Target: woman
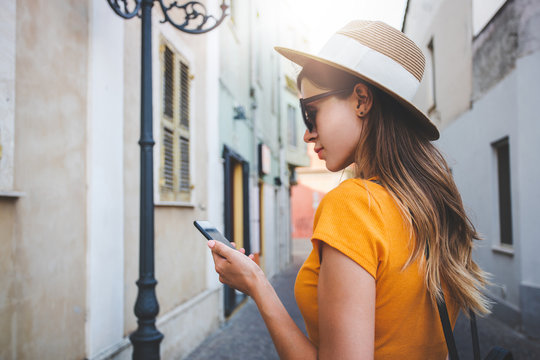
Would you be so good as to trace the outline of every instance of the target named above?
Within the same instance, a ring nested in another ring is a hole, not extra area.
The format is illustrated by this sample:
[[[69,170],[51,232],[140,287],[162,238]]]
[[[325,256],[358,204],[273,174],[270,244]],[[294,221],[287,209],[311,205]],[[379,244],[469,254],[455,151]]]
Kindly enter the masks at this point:
[[[282,359],[445,359],[447,352],[436,303],[444,294],[451,320],[454,325],[459,310],[471,310],[480,314],[488,312],[488,304],[481,291],[485,283],[485,275],[471,259],[473,242],[478,236],[463,209],[462,202],[446,162],[430,141],[440,137],[437,128],[410,101],[418,86],[424,70],[424,58],[419,48],[402,33],[381,22],[354,21],[336,33],[317,56],[283,48],[275,48],[278,52],[303,67],[296,81],[303,97],[300,101],[306,127],[304,140],[315,144],[314,149],[330,171],[339,171],[354,163],[356,177],[342,183],[323,198],[316,213],[312,240],[313,250],[300,270],[295,285],[295,296],[305,321],[309,339],[296,327],[260,268],[240,251],[235,251],[213,241],[209,242],[221,281],[250,295],[256,303]]]

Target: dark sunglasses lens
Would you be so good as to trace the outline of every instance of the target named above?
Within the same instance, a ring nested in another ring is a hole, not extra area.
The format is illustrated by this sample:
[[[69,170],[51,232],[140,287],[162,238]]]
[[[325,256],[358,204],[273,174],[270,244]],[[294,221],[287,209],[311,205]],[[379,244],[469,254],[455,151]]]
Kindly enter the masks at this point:
[[[312,132],[313,128],[313,126],[310,120],[307,111],[301,99],[300,101],[300,106],[304,123],[309,132]]]

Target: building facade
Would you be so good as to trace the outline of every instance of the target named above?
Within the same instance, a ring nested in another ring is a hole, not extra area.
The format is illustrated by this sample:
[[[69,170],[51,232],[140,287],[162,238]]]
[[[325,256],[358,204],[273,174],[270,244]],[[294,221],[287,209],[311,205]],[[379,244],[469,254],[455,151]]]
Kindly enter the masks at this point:
[[[540,180],[540,173],[537,166],[540,146],[536,139],[540,134],[540,126],[536,115],[537,99],[540,89],[540,37],[540,4],[534,1],[520,0],[494,1],[472,0],[446,1],[409,0],[404,23],[404,32],[419,44],[426,55],[427,65],[422,84],[415,101],[440,126],[441,138],[437,144],[446,156],[470,217],[483,239],[474,251],[474,257],[482,267],[493,275],[488,295],[494,300],[493,315],[532,338],[540,338],[540,261],[538,255],[540,251],[539,233],[536,226],[540,195],[537,184]]]
[[[278,44],[289,43],[298,37],[299,32],[282,17],[287,1],[272,3],[260,1],[234,0],[231,4],[231,17],[220,33],[220,59],[219,144],[223,165],[223,217],[221,221],[225,235],[253,254],[267,275],[271,276],[286,266],[291,260],[290,189],[295,167],[307,164],[307,158],[301,132],[302,122],[298,106],[298,93],[296,87],[290,83],[292,69],[283,62],[273,48]],[[241,299],[234,291],[226,289],[226,314],[231,313]]]
[[[0,359],[129,359],[132,351],[128,337],[137,327],[133,308],[136,298],[139,261],[140,119],[140,19],[124,20],[116,16],[105,0],[81,2],[7,0],[0,16],[0,173],[0,268],[3,274],[0,284]],[[244,244],[257,244],[252,235],[264,228],[264,241],[259,242],[261,262],[270,276],[289,262],[289,171],[288,152],[278,138],[287,132],[279,126],[281,102],[277,59],[270,75],[261,70],[258,85],[249,71],[241,71],[219,59],[231,58],[247,70],[257,51],[266,68],[273,37],[235,54],[224,43],[233,26],[231,17],[210,34],[194,36],[179,32],[169,24],[159,22],[163,19],[156,3],[152,21],[154,177],[156,293],[160,308],[156,326],[165,336],[161,344],[162,358],[182,358],[225,320],[225,292],[215,273],[212,259],[202,237],[193,226],[193,220],[208,219],[222,229],[233,226],[233,240],[240,233]],[[235,106],[226,106],[225,85],[231,88],[242,82],[237,101],[245,106],[250,118],[254,94],[258,100],[257,124],[235,119]],[[258,22],[252,3],[234,3],[230,11],[248,10],[247,23]],[[267,146],[263,160],[271,165],[259,172],[255,150]],[[217,5],[208,4],[210,12],[219,13]],[[228,209],[235,215],[227,224]],[[251,89],[253,84],[260,86],[253,95]],[[235,35],[246,36],[244,27]],[[264,199],[258,203],[248,199]]]

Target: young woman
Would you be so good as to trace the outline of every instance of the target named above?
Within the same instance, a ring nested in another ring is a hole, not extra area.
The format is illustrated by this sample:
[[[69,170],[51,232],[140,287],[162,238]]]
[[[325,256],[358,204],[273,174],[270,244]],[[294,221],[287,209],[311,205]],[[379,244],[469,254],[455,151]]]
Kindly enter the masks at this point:
[[[430,141],[440,137],[437,128],[410,102],[423,75],[424,58],[419,48],[401,32],[381,22],[354,21],[336,33],[317,56],[283,48],[275,48],[278,52],[303,67],[297,81],[302,97],[300,101],[306,128],[304,140],[315,144],[314,149],[330,171],[339,171],[354,163],[356,177],[343,182],[323,198],[316,213],[312,240],[313,250],[299,271],[295,286],[295,296],[305,321],[309,339],[297,328],[259,267],[240,251],[236,251],[214,241],[209,242],[221,281],[251,296],[256,303],[269,330],[280,357],[286,359],[445,359],[447,351],[436,302],[444,296],[453,325],[459,310],[471,310],[477,313],[488,313],[488,304],[481,291],[485,283],[485,275],[471,259],[473,242],[478,236],[463,209],[462,202],[445,160]]]

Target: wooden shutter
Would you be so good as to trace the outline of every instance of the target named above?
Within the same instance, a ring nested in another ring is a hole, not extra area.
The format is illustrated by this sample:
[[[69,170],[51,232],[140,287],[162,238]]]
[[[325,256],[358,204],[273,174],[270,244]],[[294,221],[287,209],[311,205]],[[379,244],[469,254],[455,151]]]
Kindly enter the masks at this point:
[[[179,81],[180,85],[179,103],[180,107],[179,148],[180,157],[179,178],[179,190],[189,201],[190,197],[191,186],[190,171],[190,133],[189,129],[190,123],[190,111],[189,107],[190,99],[190,80],[189,67],[184,62],[180,61],[179,63],[180,73]]]
[[[182,137],[180,137],[180,180],[180,186],[179,190],[182,192],[189,192],[191,184],[190,183],[190,164],[189,143],[189,139]]]
[[[190,150],[190,77],[189,67],[178,52],[168,44],[163,43],[160,49],[162,69],[162,114],[161,118],[162,130],[160,188],[160,201],[178,201],[187,202],[191,201]]]
[[[174,106],[173,102],[174,78],[173,54],[171,50],[166,46],[164,51],[163,62],[163,73],[163,114],[168,116],[172,118]]]
[[[163,126],[163,145],[162,149],[163,153],[163,159],[162,189],[166,191],[173,191],[174,187],[174,146],[173,142],[174,140],[173,131]]]
[[[189,84],[190,81],[189,76],[189,67],[181,61],[180,63],[180,74],[181,72],[180,79],[180,124],[187,129],[189,129]]]

